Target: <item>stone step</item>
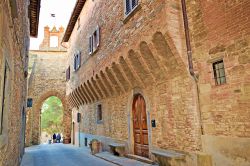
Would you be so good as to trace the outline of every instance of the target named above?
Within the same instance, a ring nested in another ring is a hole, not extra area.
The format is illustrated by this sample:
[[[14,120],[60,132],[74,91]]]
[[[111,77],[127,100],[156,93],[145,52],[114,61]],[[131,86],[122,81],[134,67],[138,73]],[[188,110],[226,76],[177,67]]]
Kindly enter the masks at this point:
[[[144,163],[146,162],[136,160],[134,159],[124,157],[116,156],[108,152],[103,152],[95,154],[96,157],[103,159],[117,165],[122,166],[155,166],[154,164]]]
[[[132,154],[126,154],[125,156],[128,158],[132,159],[146,163],[151,164],[155,164],[155,162],[147,158],[140,156]]]

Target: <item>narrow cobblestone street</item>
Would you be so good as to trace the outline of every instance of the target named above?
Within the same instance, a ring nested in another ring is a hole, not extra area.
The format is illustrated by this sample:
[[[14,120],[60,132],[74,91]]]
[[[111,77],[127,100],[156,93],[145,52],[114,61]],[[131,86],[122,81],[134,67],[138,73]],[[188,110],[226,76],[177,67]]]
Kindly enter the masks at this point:
[[[70,145],[58,144],[42,144],[44,145],[34,146],[25,149],[25,153],[21,166],[80,166],[84,165],[85,166],[112,166],[116,165],[106,161],[92,155],[90,153],[88,149],[75,147]]]

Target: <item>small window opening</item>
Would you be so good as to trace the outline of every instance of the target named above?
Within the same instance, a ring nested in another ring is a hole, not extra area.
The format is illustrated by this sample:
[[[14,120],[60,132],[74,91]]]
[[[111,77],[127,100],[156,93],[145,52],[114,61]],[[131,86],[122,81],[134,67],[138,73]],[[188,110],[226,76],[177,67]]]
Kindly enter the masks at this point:
[[[219,60],[221,61],[218,61],[214,63],[213,64],[213,68],[215,83],[217,85],[221,85],[226,83],[226,77],[225,73],[224,64],[223,60]]]
[[[98,105],[97,106],[97,122],[101,122],[103,118],[102,115],[102,105],[100,104]]]
[[[50,47],[58,47],[58,37],[56,36],[51,36],[50,39]]]

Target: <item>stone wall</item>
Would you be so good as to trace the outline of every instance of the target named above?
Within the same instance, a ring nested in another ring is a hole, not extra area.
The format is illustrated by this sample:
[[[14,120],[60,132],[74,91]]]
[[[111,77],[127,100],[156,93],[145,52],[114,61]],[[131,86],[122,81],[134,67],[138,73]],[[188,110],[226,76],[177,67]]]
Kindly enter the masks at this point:
[[[65,96],[66,92],[65,85],[66,76],[65,74],[67,57],[64,51],[46,51],[38,50],[36,51],[34,50],[29,52],[30,61],[29,66],[31,70],[30,72],[28,88],[28,98],[33,98],[33,106],[28,109],[27,121],[26,132],[26,145],[28,146],[34,144],[40,144],[40,112],[44,101],[51,96],[55,96],[59,98],[62,102],[64,111],[63,124],[65,126],[63,135],[69,137],[70,137],[70,121],[71,115],[68,109],[68,105]]]
[[[29,42],[29,32],[28,9],[28,1],[21,0],[10,6],[10,1],[1,1],[0,4],[0,74],[0,112],[3,116],[3,122],[2,131],[0,134],[0,166],[18,166],[24,151],[24,132],[26,101],[26,92],[27,86],[26,82],[27,80],[25,76],[27,69]],[[4,83],[4,74],[5,76],[5,86]],[[14,14],[18,12],[18,15]],[[6,68],[6,75],[5,73]]]

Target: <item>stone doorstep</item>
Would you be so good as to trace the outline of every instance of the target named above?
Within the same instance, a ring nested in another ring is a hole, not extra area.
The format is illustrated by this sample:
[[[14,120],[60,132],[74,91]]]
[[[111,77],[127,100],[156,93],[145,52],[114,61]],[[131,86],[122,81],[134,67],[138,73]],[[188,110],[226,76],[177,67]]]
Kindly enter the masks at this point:
[[[165,157],[170,159],[185,160],[185,154],[179,153],[174,151],[168,150],[158,150],[154,149],[156,150],[151,150],[151,153],[155,155],[156,157],[159,156]]]
[[[126,154],[125,156],[131,159],[132,159],[146,163],[151,164],[155,164],[155,162],[147,158],[140,156],[132,154]]]
[[[154,164],[150,164],[139,161],[132,159],[124,157],[115,156],[109,152],[103,152],[95,154],[95,156],[110,162],[117,165],[122,166],[151,166]]]

